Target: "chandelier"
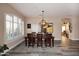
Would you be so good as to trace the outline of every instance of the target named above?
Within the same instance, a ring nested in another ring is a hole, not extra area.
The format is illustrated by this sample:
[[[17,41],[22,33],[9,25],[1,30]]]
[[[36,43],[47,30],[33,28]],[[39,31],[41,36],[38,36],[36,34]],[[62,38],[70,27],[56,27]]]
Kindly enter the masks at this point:
[[[47,28],[48,24],[46,20],[44,18],[44,11],[42,11],[42,17],[41,24],[43,28]]]

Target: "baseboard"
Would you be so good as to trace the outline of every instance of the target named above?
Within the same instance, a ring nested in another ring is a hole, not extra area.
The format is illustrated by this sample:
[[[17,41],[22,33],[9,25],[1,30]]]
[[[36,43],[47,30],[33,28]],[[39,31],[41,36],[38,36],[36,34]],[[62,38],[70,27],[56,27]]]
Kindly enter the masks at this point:
[[[79,39],[73,39],[75,40],[71,39],[73,41],[79,41]]]
[[[61,40],[54,40],[54,42],[61,42]]]
[[[6,54],[8,52],[12,49],[16,47],[16,46],[20,44],[25,40],[21,40],[21,41],[11,47],[7,50],[3,51],[5,52],[0,54]]]

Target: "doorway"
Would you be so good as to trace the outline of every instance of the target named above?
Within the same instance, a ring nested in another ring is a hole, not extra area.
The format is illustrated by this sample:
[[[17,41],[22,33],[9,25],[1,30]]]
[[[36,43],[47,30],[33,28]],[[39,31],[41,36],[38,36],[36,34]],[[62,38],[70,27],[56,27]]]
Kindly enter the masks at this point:
[[[66,47],[68,47],[70,45],[71,37],[71,33],[72,31],[71,26],[71,22],[69,18],[65,18],[62,22],[62,31],[61,35],[62,33],[61,38],[62,36],[61,42],[61,46]]]

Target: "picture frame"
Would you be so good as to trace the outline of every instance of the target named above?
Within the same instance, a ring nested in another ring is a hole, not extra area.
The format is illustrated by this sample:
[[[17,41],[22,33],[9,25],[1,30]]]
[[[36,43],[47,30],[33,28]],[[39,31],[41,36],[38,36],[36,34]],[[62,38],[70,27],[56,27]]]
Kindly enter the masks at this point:
[[[27,24],[27,28],[30,29],[31,28],[31,24]]]

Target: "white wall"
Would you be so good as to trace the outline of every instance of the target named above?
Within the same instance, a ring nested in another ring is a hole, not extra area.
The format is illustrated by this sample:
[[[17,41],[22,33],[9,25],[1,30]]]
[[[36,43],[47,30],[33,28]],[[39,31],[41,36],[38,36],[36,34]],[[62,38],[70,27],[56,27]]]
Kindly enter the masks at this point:
[[[4,27],[4,23],[3,19],[3,15],[0,11],[0,45],[2,45],[4,41],[3,39],[5,38],[3,38],[4,34],[4,29],[3,31]]]
[[[63,17],[50,17],[46,19],[48,22],[52,22],[53,24],[54,30],[53,35],[55,38],[55,40],[61,40],[61,30],[62,32],[61,27],[62,27],[61,22],[62,18],[65,18]],[[78,21],[79,18],[78,18],[74,16],[75,17],[69,17],[71,18],[72,28],[71,39],[74,40],[79,40],[79,19]],[[33,25],[31,26],[35,25],[39,25],[39,24],[41,20],[41,18],[39,17],[34,18],[36,17],[28,17],[30,18],[26,18],[26,25],[29,23]],[[29,29],[26,28],[26,35],[28,32],[32,32],[33,30],[34,29],[30,29],[30,31],[27,31]],[[40,28],[38,29],[34,27],[36,30],[37,33],[37,30],[40,31]]]
[[[17,15],[15,16],[22,18],[20,19],[24,20],[24,16],[21,15],[23,14],[21,14],[16,10],[9,5],[7,4],[0,4],[0,44],[7,44],[9,48],[10,47],[14,46],[24,40],[22,35],[21,37],[20,35],[19,39],[18,37],[12,40],[6,40],[6,38],[4,38],[5,34],[5,14]]]
[[[72,31],[73,29],[71,36],[73,40],[79,40],[79,17],[74,17],[76,18],[72,17]]]

